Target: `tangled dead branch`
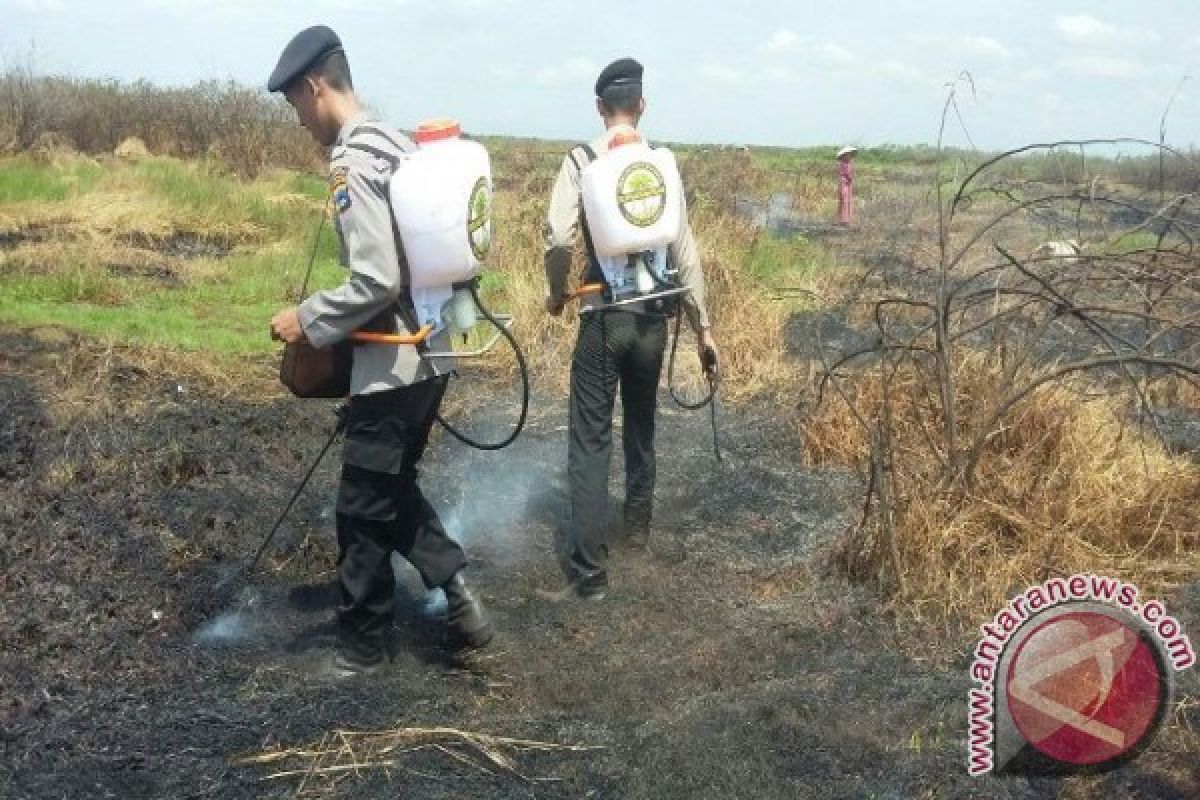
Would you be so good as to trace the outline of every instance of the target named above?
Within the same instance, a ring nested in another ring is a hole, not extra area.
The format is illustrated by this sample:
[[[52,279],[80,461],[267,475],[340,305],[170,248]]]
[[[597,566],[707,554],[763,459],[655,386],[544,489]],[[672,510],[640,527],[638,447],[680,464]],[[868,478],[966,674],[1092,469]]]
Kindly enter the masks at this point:
[[[1160,412],[1200,386],[1200,221],[1191,192],[1174,195],[1129,186],[1101,173],[1054,185],[1024,177],[1022,160],[1031,154],[1122,147],[1147,148],[1171,160],[1173,172],[1200,172],[1188,157],[1160,143],[1123,139],[1035,144],[984,160],[948,193],[938,181],[938,247],[935,258],[904,275],[868,270],[848,291],[843,314],[862,328],[866,346],[842,353],[817,342],[823,368],[817,388],[818,410],[805,429],[809,451],[816,459],[858,463],[868,486],[862,525],[837,556],[852,574],[878,581],[899,607],[918,616],[942,618],[1002,603],[1013,590],[1057,572],[1107,570],[1159,591],[1200,575],[1196,551],[1200,518],[1188,498],[1200,490],[1200,467],[1171,449]],[[1032,255],[1041,241],[1070,237],[1084,244],[1071,258]]]

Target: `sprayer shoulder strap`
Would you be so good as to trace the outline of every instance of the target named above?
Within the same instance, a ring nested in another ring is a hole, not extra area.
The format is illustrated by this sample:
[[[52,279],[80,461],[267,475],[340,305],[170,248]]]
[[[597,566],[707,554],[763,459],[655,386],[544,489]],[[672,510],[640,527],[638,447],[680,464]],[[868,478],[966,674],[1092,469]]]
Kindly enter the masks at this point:
[[[606,283],[595,249],[583,207],[581,201],[580,208],[580,226],[588,257],[588,264],[584,277],[585,283]],[[586,166],[597,159],[596,153],[593,147],[586,142],[573,148],[569,153],[569,157],[580,174]]]
[[[416,332],[419,328],[419,322],[415,309],[408,292],[406,291],[401,294],[402,299],[397,301],[394,308],[411,332]],[[399,156],[362,142],[347,141],[345,147],[356,150],[387,162],[393,172],[400,162]],[[359,131],[374,133],[400,149],[403,149],[391,137],[381,130],[372,126],[360,125],[352,130],[347,140]],[[394,214],[389,213],[394,241],[398,249],[402,246],[402,241]],[[390,198],[388,200],[390,209]]]
[[[597,156],[593,147],[589,143],[584,143],[576,146],[570,151],[569,156],[579,172],[590,163],[595,160]],[[582,152],[583,158],[579,158]]]

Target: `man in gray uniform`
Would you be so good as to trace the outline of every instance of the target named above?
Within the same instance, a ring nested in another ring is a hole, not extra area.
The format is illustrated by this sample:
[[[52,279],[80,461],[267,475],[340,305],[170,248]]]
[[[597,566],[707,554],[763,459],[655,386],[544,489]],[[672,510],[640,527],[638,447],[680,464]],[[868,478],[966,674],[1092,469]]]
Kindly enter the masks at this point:
[[[331,670],[341,677],[375,670],[385,662],[385,635],[392,622],[395,582],[389,556],[396,550],[412,563],[429,589],[440,587],[446,592],[450,628],[466,645],[484,646],[494,633],[477,599],[468,591],[462,574],[468,560],[460,546],[446,535],[436,513],[417,486],[417,467],[446,387],[446,367],[422,358],[416,346],[356,343],[337,512],[341,601],[337,613],[338,643]],[[332,147],[329,197],[341,246],[341,260],[352,272],[341,287],[312,295],[299,306],[281,311],[270,321],[273,334],[289,343],[305,339],[317,348],[338,342],[358,330],[413,333],[418,329],[408,290],[408,271],[388,200],[388,181],[402,154],[414,148],[404,135],[374,120],[356,98],[342,45],[333,30],[319,25],[301,32],[286,46],[267,88],[283,92],[303,125],[321,145]],[[435,339],[429,345],[441,351],[449,348]]]
[[[657,393],[667,335],[667,316],[639,303],[614,310],[582,314],[571,370],[568,461],[571,507],[568,578],[571,589],[585,598],[602,599],[607,589],[608,529],[608,482],[612,445],[612,413],[619,384],[624,416],[623,443],[626,464],[625,535],[631,547],[645,547],[648,542],[655,478],[654,430]],[[604,283],[603,271],[591,251],[590,238],[582,219],[581,170],[594,158],[603,156],[618,138],[633,133],[646,107],[642,92],[643,67],[636,61],[625,57],[604,68],[595,85],[597,109],[606,127],[605,133],[585,147],[575,147],[564,160],[553,188],[546,226],[545,268],[549,286],[546,310],[556,317],[564,308],[575,240],[582,226],[589,253],[584,283]],[[702,360],[716,368],[716,350],[705,306],[705,289],[698,251],[685,211],[677,239],[669,248],[668,258],[678,271],[680,282],[691,290],[682,296],[682,308],[697,337]]]

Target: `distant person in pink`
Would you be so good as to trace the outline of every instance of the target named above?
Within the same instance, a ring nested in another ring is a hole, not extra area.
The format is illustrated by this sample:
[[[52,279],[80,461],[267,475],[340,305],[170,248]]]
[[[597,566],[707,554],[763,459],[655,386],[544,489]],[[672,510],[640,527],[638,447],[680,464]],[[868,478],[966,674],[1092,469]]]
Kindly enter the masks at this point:
[[[853,214],[853,167],[852,160],[859,150],[853,147],[845,147],[837,152],[839,185],[838,192],[838,206],[837,221],[839,225],[851,225]]]

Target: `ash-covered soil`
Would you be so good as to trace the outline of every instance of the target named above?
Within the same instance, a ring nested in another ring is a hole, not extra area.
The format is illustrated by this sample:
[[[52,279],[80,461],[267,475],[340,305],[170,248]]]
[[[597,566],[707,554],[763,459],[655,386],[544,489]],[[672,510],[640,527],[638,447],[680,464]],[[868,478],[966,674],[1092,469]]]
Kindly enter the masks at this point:
[[[615,552],[610,599],[598,604],[546,603],[533,591],[559,581],[555,544],[565,515],[565,397],[537,396],[526,434],[500,455],[469,451],[445,434],[434,440],[424,462],[424,487],[473,558],[473,577],[500,631],[492,646],[477,654],[454,653],[443,642],[438,596],[428,596],[411,568],[402,565],[394,661],[383,675],[332,686],[309,676],[309,666],[331,639],[323,592],[296,589],[328,583],[335,554],[332,512],[338,451],[331,453],[275,542],[263,570],[242,582],[235,569],[256,547],[333,424],[329,403],[278,397],[249,401],[65,335],[6,329],[0,342],[0,798],[246,798],[303,796],[463,798],[1194,798],[1200,795],[1200,764],[1182,730],[1200,725],[1200,709],[1192,702],[1135,765],[1090,781],[1016,777],[967,778],[965,766],[966,653],[933,629],[917,644],[901,640],[869,588],[849,585],[823,568],[823,552],[857,519],[859,486],[854,476],[806,468],[775,407],[721,408],[723,463],[714,461],[707,417],[662,406],[656,545],[650,555]],[[436,726],[599,749],[517,754],[510,769],[456,759],[454,748],[393,752],[390,770],[364,769],[311,778],[267,778],[290,765],[241,765],[238,759],[279,747],[312,745],[334,729],[371,730]],[[1172,609],[1194,633],[1200,630],[1200,590],[1171,599]],[[62,409],[63,381],[96,405]],[[1180,686],[1183,697],[1200,695],[1194,669]],[[513,409],[502,406],[482,421],[502,426]]]

